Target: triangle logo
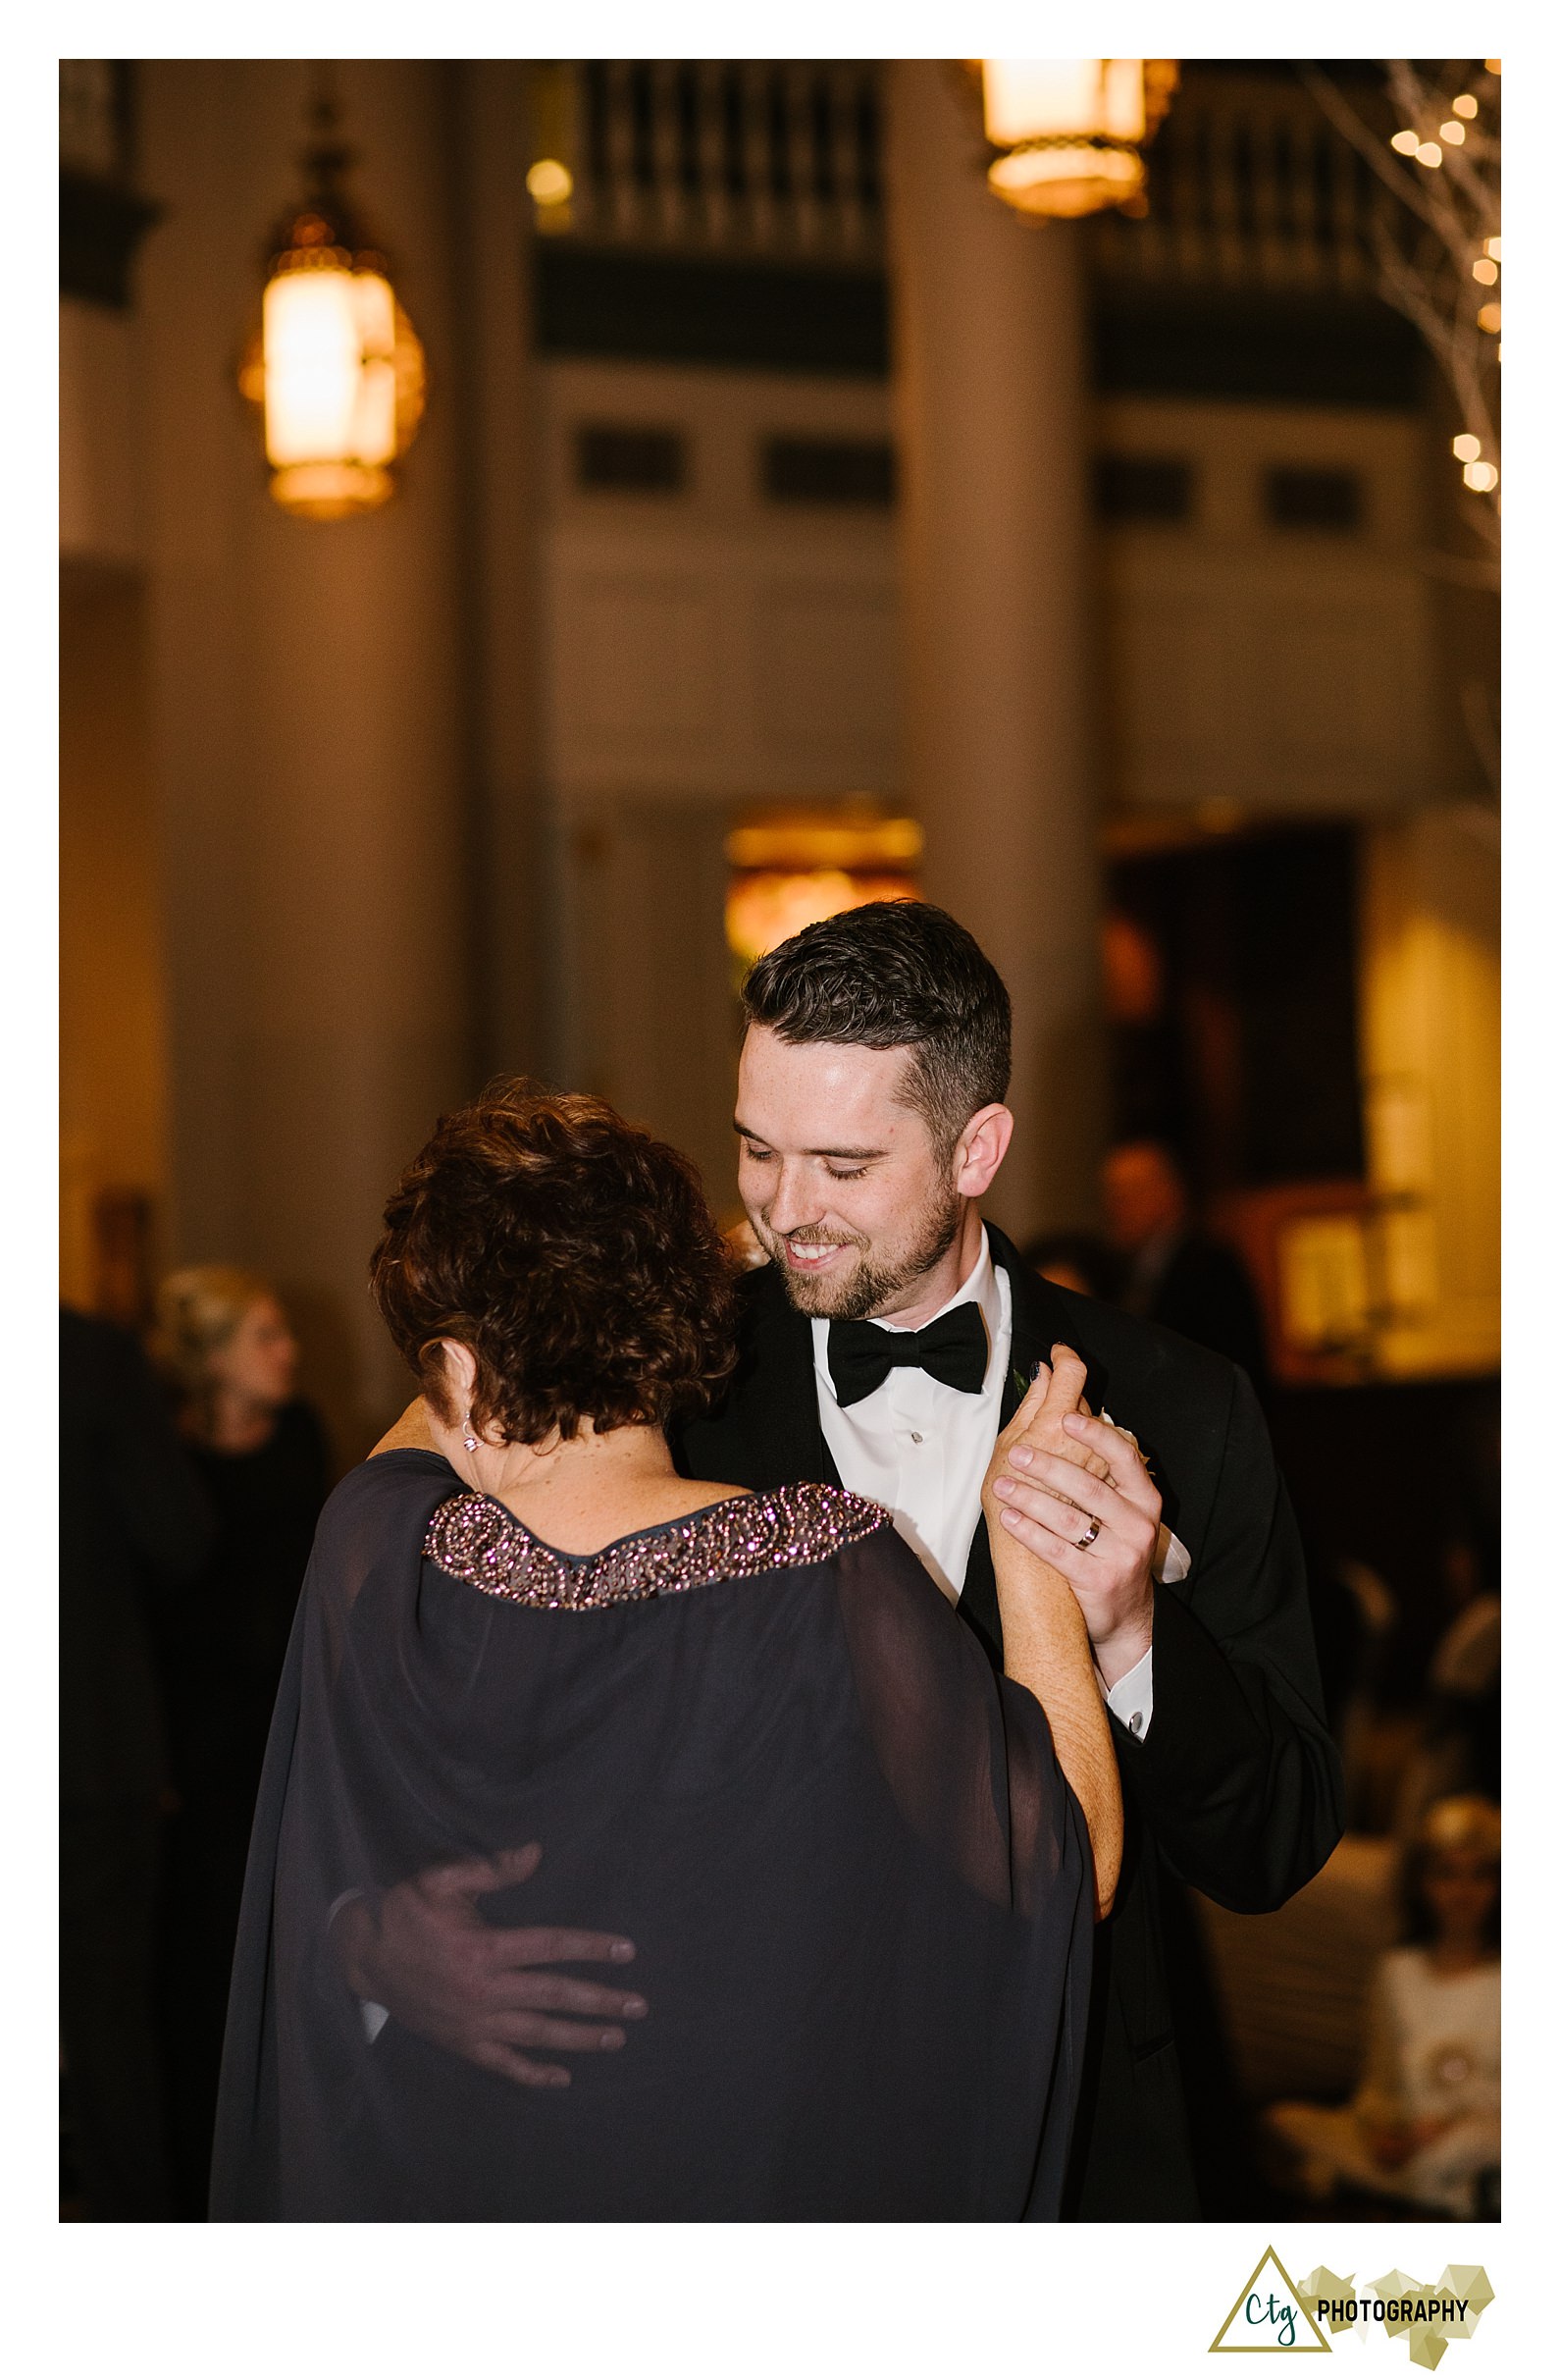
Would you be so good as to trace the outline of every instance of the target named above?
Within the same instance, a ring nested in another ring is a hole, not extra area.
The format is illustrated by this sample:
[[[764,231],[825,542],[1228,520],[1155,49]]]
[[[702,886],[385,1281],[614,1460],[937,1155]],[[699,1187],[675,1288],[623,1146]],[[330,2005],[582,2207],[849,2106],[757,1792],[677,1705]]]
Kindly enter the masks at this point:
[[[1331,2353],[1330,2346],[1305,2307],[1295,2287],[1271,2245],[1241,2289],[1209,2352],[1234,2353]]]

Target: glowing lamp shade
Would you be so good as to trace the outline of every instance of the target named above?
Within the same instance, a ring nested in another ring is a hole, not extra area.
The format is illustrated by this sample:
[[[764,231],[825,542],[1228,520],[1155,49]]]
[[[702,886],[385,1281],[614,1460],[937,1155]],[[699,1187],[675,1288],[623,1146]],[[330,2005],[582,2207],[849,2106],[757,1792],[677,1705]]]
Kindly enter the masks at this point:
[[[1141,150],[1165,113],[1178,71],[1171,61],[1117,60],[986,60],[978,63],[986,136],[995,153],[987,171],[990,185],[1001,198],[1020,212],[1044,217],[1074,218],[1137,200],[1146,179]]]
[[[1086,138],[1102,135],[1127,140],[1142,140],[1146,128],[1142,60],[984,60],[984,96],[987,136],[997,145],[1012,146],[1031,138],[1071,134]]]
[[[274,497],[284,507],[316,518],[337,518],[383,503],[392,492],[391,466],[414,433],[422,399],[422,351],[386,277],[376,270],[352,270],[338,250],[318,262],[276,273],[266,285],[263,301],[262,354],[265,442]]]
[[[309,111],[311,138],[300,159],[307,177],[303,198],[275,224],[267,247],[258,331],[248,343],[238,374],[239,389],[262,427],[272,496],[283,508],[307,518],[331,521],[379,507],[394,493],[394,467],[414,439],[426,401],[426,368],[423,348],[394,291],[385,256],[357,214],[344,183],[355,154],[340,138],[338,105],[324,80]]]

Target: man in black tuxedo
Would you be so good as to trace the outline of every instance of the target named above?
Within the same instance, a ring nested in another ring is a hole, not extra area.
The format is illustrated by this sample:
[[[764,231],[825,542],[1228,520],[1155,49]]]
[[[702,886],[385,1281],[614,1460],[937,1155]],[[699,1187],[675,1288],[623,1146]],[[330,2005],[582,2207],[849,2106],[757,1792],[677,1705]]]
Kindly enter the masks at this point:
[[[1002,1630],[981,1496],[990,1469],[1001,1521],[1068,1579],[1083,1612],[1121,1767],[1128,1837],[1114,1911],[1096,1934],[1094,1997],[1066,2211],[1081,2219],[1193,2218],[1198,2213],[1156,1903],[1162,1867],[1232,1909],[1274,1909],[1318,1871],[1338,1838],[1342,1780],[1325,1726],[1298,1535],[1247,1378],[1223,1357],[1038,1278],[978,1211],[1012,1138],[1010,1001],[999,977],[963,927],[924,903],[876,903],[807,928],[760,962],[749,978],[737,1112],[743,1202],[770,1262],[747,1278],[739,1365],[720,1409],[683,1427],[674,1449],[685,1473],[764,1490],[810,1478],[876,1497],[999,1666]],[[515,1880],[498,1860],[414,1878],[390,1892],[352,1960],[370,2030],[385,2013],[481,2064],[502,2061],[536,2016],[538,1976],[517,1963],[519,1936],[482,1923],[476,1898]],[[1022,1469],[994,1457],[997,1436],[1046,1364],[1090,1407],[1059,1422],[1055,1453],[1033,1453]],[[430,1443],[415,1404],[382,1446]]]
[[[996,1438],[1041,1366],[1077,1350],[1093,1414],[1068,1424],[1074,1445],[1003,1481],[1004,1522],[1067,1577],[1085,1614],[1120,1763],[1129,1832],[1115,1911],[1098,1932],[1087,2078],[1074,2145],[1068,2211],[1079,2219],[1193,2218],[1197,2211],[1157,1908],[1162,1867],[1233,1910],[1275,1909],[1318,1871],[1340,1835],[1340,1772],[1325,1723],[1298,1534],[1249,1380],[1223,1357],[1038,1278],[977,1209],[1012,1137],[1009,998],[995,971],[956,921],[921,903],[873,904],[803,930],[750,976],[737,1113],[743,1203],[770,1261],[747,1277],[740,1365],[723,1406],[682,1430],[677,1455],[686,1472],[765,1490],[805,1479],[831,1481],[879,1498],[997,1664],[1002,1635],[980,1491]],[[1076,1468],[1091,1450],[1110,1463],[1109,1485]]]

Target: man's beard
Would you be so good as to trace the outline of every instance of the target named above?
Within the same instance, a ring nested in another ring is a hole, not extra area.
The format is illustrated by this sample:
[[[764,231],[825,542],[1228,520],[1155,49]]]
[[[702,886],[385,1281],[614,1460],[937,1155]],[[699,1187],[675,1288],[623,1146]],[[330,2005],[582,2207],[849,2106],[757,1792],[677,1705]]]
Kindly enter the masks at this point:
[[[954,1243],[962,1225],[964,1201],[952,1188],[923,1211],[909,1250],[897,1260],[873,1262],[868,1252],[871,1243],[851,1234],[827,1243],[860,1248],[863,1256],[855,1271],[838,1279],[811,1277],[795,1271],[785,1260],[782,1236],[772,1232],[764,1221],[754,1218],[754,1230],[779,1269],[788,1299],[797,1310],[812,1318],[859,1320],[876,1314],[938,1265]],[[819,1240],[805,1234],[791,1235],[798,1245],[819,1244]]]

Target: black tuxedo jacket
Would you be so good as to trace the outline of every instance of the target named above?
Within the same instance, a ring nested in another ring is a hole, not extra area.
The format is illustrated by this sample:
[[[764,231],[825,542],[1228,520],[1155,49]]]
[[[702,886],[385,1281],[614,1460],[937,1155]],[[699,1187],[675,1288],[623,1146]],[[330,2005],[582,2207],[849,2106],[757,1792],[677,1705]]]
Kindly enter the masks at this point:
[[[991,1251],[1012,1283],[1013,1346],[1001,1414],[1010,1419],[1037,1364],[1062,1341],[1086,1360],[1088,1401],[1137,1436],[1164,1500],[1164,1518],[1190,1552],[1190,1576],[1155,1595],[1153,1721],[1140,1741],[1112,1717],[1126,1809],[1126,1846],[1113,1916],[1097,1930],[1090,2037],[1066,2211],[1081,2220],[1190,2219],[1198,2214],[1158,1913],[1161,1865],[1224,1907],[1251,1912],[1276,1908],[1317,1872],[1340,1836],[1341,1773],[1325,1722],[1298,1531],[1248,1379],[1228,1361],[1152,1325],[1040,1280],[991,1225]],[[809,1322],[791,1307],[777,1272],[764,1266],[746,1277],[740,1363],[722,1406],[680,1431],[675,1454],[685,1474],[763,1490],[806,1479],[840,1483],[819,1423]],[[1001,1626],[985,1521],[976,1527],[959,1610],[1000,1666]]]

